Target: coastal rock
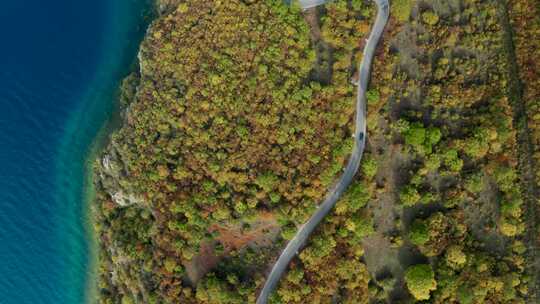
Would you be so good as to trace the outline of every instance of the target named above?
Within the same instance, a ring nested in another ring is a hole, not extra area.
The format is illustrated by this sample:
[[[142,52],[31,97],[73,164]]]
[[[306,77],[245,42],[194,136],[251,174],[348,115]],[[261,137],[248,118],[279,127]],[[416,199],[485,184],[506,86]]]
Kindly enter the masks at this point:
[[[120,190],[115,193],[111,195],[111,197],[115,203],[116,203],[122,207],[128,206],[136,204],[140,204],[143,203],[143,200],[137,197],[133,194],[127,194]]]
[[[105,192],[109,194],[113,202],[122,207],[134,205],[140,205],[144,204],[144,199],[122,186],[123,185],[130,184],[124,181],[128,178],[123,164],[118,156],[113,144],[109,149],[102,158],[98,169],[99,183]]]
[[[175,9],[181,1],[177,0],[158,0],[157,3],[158,11],[160,15],[164,15],[168,12]]]

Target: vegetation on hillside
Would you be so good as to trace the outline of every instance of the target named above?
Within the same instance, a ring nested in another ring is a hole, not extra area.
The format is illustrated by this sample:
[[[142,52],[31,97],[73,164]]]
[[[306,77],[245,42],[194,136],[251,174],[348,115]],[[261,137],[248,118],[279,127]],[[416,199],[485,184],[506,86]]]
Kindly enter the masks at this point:
[[[315,209],[344,166],[351,149],[355,94],[355,71],[376,10],[368,0],[337,0],[304,15],[299,8],[285,6],[281,0],[253,0],[203,1],[167,1],[167,10],[153,23],[140,49],[140,69],[123,83],[124,124],[114,135],[96,166],[97,180],[96,228],[100,239],[100,303],[254,303],[267,272],[283,247]],[[503,0],[422,1],[401,0],[393,2],[392,17],[376,56],[368,100],[368,145],[361,169],[350,188],[291,265],[271,303],[369,303],[373,301],[428,301],[432,303],[524,303],[530,296],[530,278],[526,273],[527,226],[518,151],[517,136],[507,59],[503,51],[506,31],[499,13]],[[518,54],[531,43],[518,34],[515,41]],[[525,93],[529,108],[535,109],[533,85]],[[519,17],[514,17],[515,26],[531,26]],[[512,8],[517,12],[529,3],[522,0]],[[534,73],[523,73],[523,79],[538,80]]]
[[[540,254],[538,250],[540,246],[540,227],[538,223],[540,219],[540,171],[538,167],[540,161],[540,50],[534,43],[540,39],[540,3],[526,0],[514,0],[508,2],[506,17],[513,30],[507,40],[511,50],[509,60],[513,67],[514,86],[513,99],[515,106],[519,110],[514,113],[520,133],[518,135],[520,142],[520,162],[521,170],[526,177],[522,184],[525,190],[527,229],[527,250],[525,254],[529,262],[527,267],[531,282],[530,286],[531,300],[540,302]]]

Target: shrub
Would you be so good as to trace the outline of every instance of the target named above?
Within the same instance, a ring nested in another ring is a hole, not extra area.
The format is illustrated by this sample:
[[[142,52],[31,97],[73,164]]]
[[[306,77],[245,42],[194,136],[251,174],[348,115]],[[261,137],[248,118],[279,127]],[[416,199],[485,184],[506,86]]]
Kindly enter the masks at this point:
[[[426,244],[429,240],[428,226],[426,225],[424,221],[420,220],[414,220],[413,224],[409,233],[409,237],[412,243],[418,246]]]
[[[404,133],[406,143],[416,148],[419,148],[423,146],[426,140],[426,130],[421,123],[413,123],[408,130]]]
[[[392,15],[396,17],[400,22],[405,22],[409,20],[410,15],[413,4],[416,0],[394,0],[396,1],[392,1],[391,9]]]
[[[377,161],[372,157],[367,157],[363,160],[362,165],[362,171],[365,176],[370,179],[374,177],[376,175],[378,167]]]
[[[344,211],[355,212],[364,207],[368,203],[370,196],[368,192],[364,183],[358,182],[352,184],[345,193],[340,201],[343,203]]]
[[[427,129],[427,133],[426,135],[427,139],[427,143],[431,145],[435,145],[440,142],[440,141],[442,137],[442,133],[440,129],[439,128],[431,127]]]
[[[470,192],[473,193],[477,194],[481,192],[484,186],[483,179],[483,175],[481,174],[474,174],[467,179],[465,183],[465,189]]]
[[[461,247],[456,245],[455,245],[448,247],[446,254],[446,261],[449,266],[455,269],[459,269],[463,267],[467,261],[467,255],[463,252]]]
[[[270,173],[264,173],[266,174],[259,175],[256,180],[255,183],[266,192],[271,192],[274,188],[275,187],[279,180],[274,174]]]
[[[404,131],[402,132],[405,139],[405,143],[411,146],[418,152],[421,154],[428,155],[432,153],[433,146],[440,142],[442,136],[442,132],[437,128],[433,127],[425,128],[424,125],[418,122],[413,122],[407,128],[406,124],[401,127]]]
[[[516,236],[519,232],[519,227],[516,225],[507,221],[507,219],[503,219],[502,222],[499,227],[500,232],[504,235],[510,237]]]
[[[439,18],[438,15],[431,11],[427,11],[422,14],[422,20],[427,24],[432,26],[437,24],[439,22]]]
[[[434,171],[438,170],[441,164],[441,158],[439,154],[433,154],[429,156],[429,157],[426,161],[425,165],[426,169],[430,171]]]
[[[513,187],[516,187],[517,174],[515,170],[513,168],[502,166],[501,166],[496,169],[494,173],[495,180],[496,180],[498,185],[501,190],[506,192],[510,191]]]
[[[405,281],[409,292],[413,295],[415,299],[420,300],[426,300],[430,299],[430,292],[437,289],[437,284],[434,273],[430,265],[424,264],[418,264],[408,268],[405,275]]]
[[[135,303],[131,297],[124,295],[121,300],[121,304],[133,304]]]
[[[409,207],[413,206],[417,203],[418,203],[421,197],[416,188],[415,188],[411,186],[406,186],[401,192],[399,196],[401,201],[404,205]]]
[[[380,99],[380,95],[378,91],[373,89],[372,89],[368,91],[367,90],[366,97],[369,105],[370,104],[374,104],[378,103]]]
[[[463,166],[463,162],[464,161],[459,158],[457,150],[453,149],[449,149],[444,155],[444,162],[447,167],[453,172],[460,172]]]
[[[177,266],[177,265],[174,259],[172,258],[167,258],[164,263],[164,266],[167,271],[171,273],[174,272]]]

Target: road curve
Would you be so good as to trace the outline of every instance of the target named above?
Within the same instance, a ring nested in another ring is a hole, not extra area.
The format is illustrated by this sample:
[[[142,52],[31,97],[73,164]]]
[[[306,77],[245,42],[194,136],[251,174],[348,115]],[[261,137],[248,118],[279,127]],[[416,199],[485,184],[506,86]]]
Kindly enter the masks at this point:
[[[308,221],[302,225],[294,237],[287,245],[274,265],[257,300],[256,304],[266,304],[270,295],[276,287],[280,279],[285,272],[290,262],[293,258],[305,244],[312,233],[324,218],[328,215],[347,188],[353,179],[358,170],[365,147],[366,137],[366,93],[370,76],[371,67],[376,48],[381,38],[389,17],[389,4],[388,0],[373,0],[377,3],[378,12],[375,22],[364,49],[362,61],[359,66],[359,81],[357,90],[356,117],[355,121],[356,127],[354,135],[354,145],[353,150],[346,167],[341,177],[332,189],[327,194],[324,201]],[[329,0],[300,0],[300,5],[304,8],[309,8],[326,2]]]

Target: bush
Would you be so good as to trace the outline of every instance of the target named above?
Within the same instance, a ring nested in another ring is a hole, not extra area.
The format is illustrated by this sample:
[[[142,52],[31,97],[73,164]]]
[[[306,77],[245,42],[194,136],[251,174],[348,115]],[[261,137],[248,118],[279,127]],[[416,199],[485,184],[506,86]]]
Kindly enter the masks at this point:
[[[361,182],[352,183],[338,203],[338,208],[337,212],[341,214],[346,212],[353,213],[364,207],[368,203],[370,196],[367,189],[365,184]]]
[[[402,128],[404,128],[403,135],[405,139],[405,143],[411,146],[418,152],[424,155],[428,155],[432,153],[433,146],[440,142],[442,136],[442,132],[437,128],[433,127],[425,128],[424,125],[418,122],[414,122],[407,127],[406,123]]]
[[[396,1],[392,1],[391,10],[392,15],[396,17],[400,22],[405,22],[409,20],[410,15],[413,4],[416,1],[412,0],[394,0]]]
[[[452,171],[453,172],[460,172],[463,166],[463,162],[464,161],[459,158],[457,150],[453,149],[449,149],[444,155],[444,162],[448,169]]]
[[[425,141],[426,141],[426,130],[421,123],[413,123],[410,127],[405,133],[405,141],[407,144],[412,146],[416,148],[419,148],[423,146]]]
[[[422,20],[427,24],[432,26],[437,24],[439,22],[439,18],[438,15],[431,11],[427,11],[422,14]]]
[[[426,300],[430,299],[430,292],[437,289],[437,284],[434,273],[430,265],[426,264],[418,264],[408,268],[405,275],[405,281],[409,292],[413,295],[415,299],[420,300]]]
[[[504,235],[510,237],[516,236],[520,231],[518,230],[520,230],[518,226],[514,224],[509,222],[505,219],[503,219],[503,220],[499,227],[500,232]]]
[[[426,225],[424,221],[420,220],[415,220],[412,225],[411,230],[409,233],[409,237],[412,243],[418,246],[426,244],[429,240],[428,226]]]
[[[365,157],[362,163],[362,173],[369,179],[373,178],[376,175],[378,167],[377,161],[372,157]]]
[[[484,188],[483,175],[478,173],[471,176],[466,180],[465,185],[465,189],[470,192],[476,194],[480,193],[483,189]]]
[[[404,205],[409,207],[413,206],[417,203],[418,203],[421,197],[417,190],[417,189],[412,186],[406,186],[401,192],[399,196],[401,201]]]
[[[380,99],[380,95],[378,91],[373,89],[366,92],[366,97],[369,105],[370,104],[374,104],[378,103]]]
[[[456,245],[452,245],[454,246],[449,247],[446,253],[446,261],[449,266],[455,269],[459,269],[463,267],[467,261],[467,255],[463,252],[461,247]]]
[[[494,175],[495,178],[499,187],[502,191],[507,192],[511,190],[513,188],[517,186],[516,179],[517,181],[517,174],[515,170],[515,169],[509,167],[501,166],[495,170]]]
[[[131,297],[124,295],[121,300],[121,304],[133,304],[135,303]]]
[[[279,180],[274,174],[270,173],[266,173],[257,177],[255,181],[256,184],[266,192],[271,192],[274,188],[275,187]]]

